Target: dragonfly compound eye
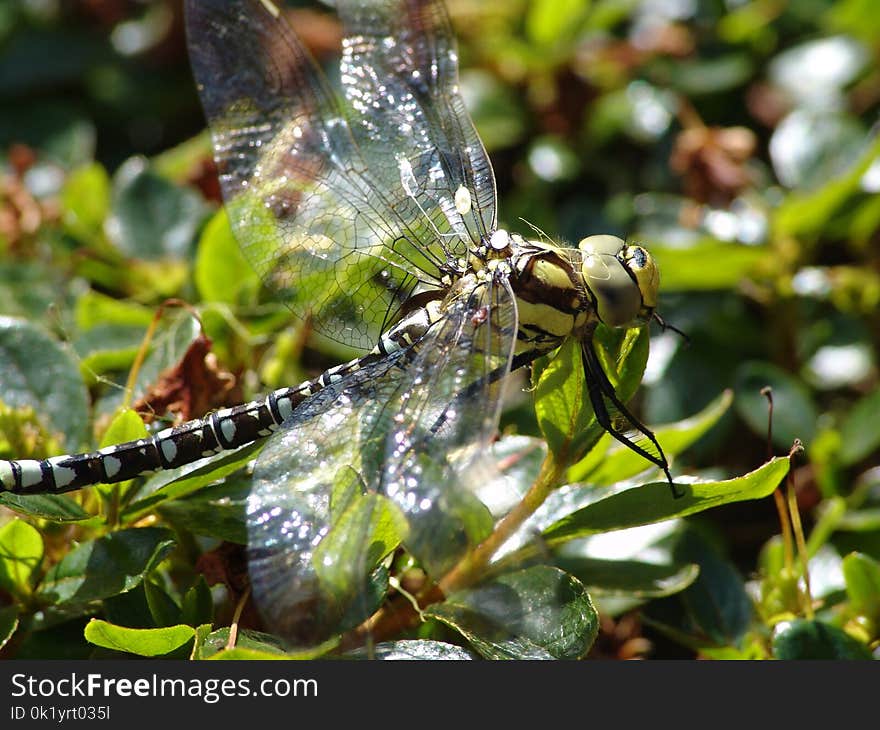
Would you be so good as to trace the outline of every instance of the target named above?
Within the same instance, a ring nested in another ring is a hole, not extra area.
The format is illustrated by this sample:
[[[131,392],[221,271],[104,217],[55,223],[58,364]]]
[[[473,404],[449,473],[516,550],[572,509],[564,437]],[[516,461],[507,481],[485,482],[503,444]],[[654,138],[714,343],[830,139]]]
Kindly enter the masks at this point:
[[[628,248],[621,239],[608,235],[587,237],[580,242],[579,247],[583,254],[582,273],[585,284],[592,293],[595,300],[599,319],[608,326],[616,327],[632,325],[643,309],[643,297],[638,281],[628,269],[627,262],[621,257]]]
[[[641,294],[643,307],[647,310],[640,315],[647,321],[657,304],[657,297],[660,279],[658,266],[649,252],[639,245],[629,245],[622,252],[622,258],[624,265],[636,280]]]

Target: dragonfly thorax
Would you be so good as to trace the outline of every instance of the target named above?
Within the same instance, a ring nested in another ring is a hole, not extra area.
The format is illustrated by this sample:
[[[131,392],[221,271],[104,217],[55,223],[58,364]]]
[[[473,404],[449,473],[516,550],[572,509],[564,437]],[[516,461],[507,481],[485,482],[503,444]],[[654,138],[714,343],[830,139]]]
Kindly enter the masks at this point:
[[[627,244],[622,239],[608,235],[592,236],[582,240],[577,249],[561,248],[545,242],[528,240],[514,234],[509,237],[510,249],[507,253],[513,273],[511,280],[519,310],[520,340],[533,345],[552,347],[571,334],[585,334],[600,321],[611,327],[639,326],[649,320],[655,308],[659,281],[659,271],[651,255],[641,246]]]

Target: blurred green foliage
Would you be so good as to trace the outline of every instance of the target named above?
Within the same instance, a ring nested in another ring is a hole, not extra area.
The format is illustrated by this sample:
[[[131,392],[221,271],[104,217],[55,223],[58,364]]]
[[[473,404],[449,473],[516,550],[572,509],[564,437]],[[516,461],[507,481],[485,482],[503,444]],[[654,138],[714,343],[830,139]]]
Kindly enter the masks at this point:
[[[598,232],[644,241],[659,261],[662,274],[661,314],[688,337],[655,330],[637,405],[648,424],[672,424],[703,410],[702,419],[667,427],[677,474],[699,475],[714,483],[750,471],[800,438],[805,447],[786,499],[737,502],[687,519],[684,505],[624,532],[587,535],[594,516],[626,510],[627,491],[597,502],[594,488],[634,476],[629,452],[616,449],[582,418],[572,488],[551,497],[538,527],[548,536],[568,535],[556,561],[581,582],[546,568],[496,579],[521,592],[565,584],[567,604],[547,607],[545,624],[522,629],[501,621],[494,644],[472,629],[478,591],[463,592],[436,609],[421,638],[446,640],[455,627],[483,656],[582,655],[583,644],[548,645],[548,625],[573,605],[586,613],[577,635],[595,637],[593,600],[604,619],[591,656],[624,657],[653,650],[653,656],[760,657],[870,657],[880,641],[880,430],[877,352],[880,335],[880,145],[874,132],[880,103],[880,17],[872,0],[448,0],[461,51],[461,88],[496,169],[500,224],[527,234],[533,227],[569,243]],[[262,298],[258,280],[244,265],[222,213],[204,125],[187,65],[180,1],[41,2],[21,0],[0,7],[0,458],[36,457],[97,446],[109,427],[128,432],[112,415],[121,404],[153,403],[161,372],[179,362],[203,330],[213,343],[202,376],[213,385],[179,411],[187,418],[312,375],[353,353],[308,331],[285,307]],[[214,597],[195,568],[195,559],[222,539],[240,540],[244,485],[234,461],[175,481],[176,475],[153,477],[146,486],[109,488],[72,497],[5,501],[40,527],[0,512],[0,643],[15,657],[82,656],[119,649],[150,656],[207,656],[225,645],[207,626],[228,624],[235,593]],[[504,428],[569,444],[574,434],[557,432],[556,388],[533,409],[530,399],[513,399]],[[322,63],[332,64],[339,29],[322,8],[295,8],[294,25]],[[153,342],[129,391],[125,386],[155,315],[171,296],[198,308],[162,308]],[[779,507],[798,507],[806,537],[807,572]],[[271,639],[252,633],[234,651],[278,654]],[[108,570],[86,593],[76,593],[86,560]],[[134,527],[138,519],[158,515],[176,529]],[[772,387],[772,434],[768,445],[766,387]],[[61,528],[64,520],[76,525],[79,548]],[[426,640],[425,656],[449,651]]]

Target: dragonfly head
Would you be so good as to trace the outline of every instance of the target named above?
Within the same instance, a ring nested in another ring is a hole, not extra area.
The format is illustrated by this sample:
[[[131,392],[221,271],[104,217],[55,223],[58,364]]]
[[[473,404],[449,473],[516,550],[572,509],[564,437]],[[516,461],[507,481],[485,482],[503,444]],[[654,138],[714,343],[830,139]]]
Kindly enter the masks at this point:
[[[641,246],[628,244],[620,238],[609,235],[594,235],[581,240],[578,247],[582,254],[581,274],[587,287],[595,300],[598,318],[610,327],[625,327],[643,324],[650,320],[656,307],[659,284],[659,269],[650,254]]]

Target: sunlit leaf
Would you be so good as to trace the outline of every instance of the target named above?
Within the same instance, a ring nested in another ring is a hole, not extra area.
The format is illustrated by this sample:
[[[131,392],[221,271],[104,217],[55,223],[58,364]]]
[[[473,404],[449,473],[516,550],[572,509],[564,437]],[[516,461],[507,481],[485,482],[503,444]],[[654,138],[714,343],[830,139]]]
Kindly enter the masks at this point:
[[[576,511],[547,528],[543,534],[545,540],[552,545],[587,535],[691,515],[724,504],[765,497],[772,493],[789,470],[789,457],[776,457],[754,471],[740,477],[725,481],[711,482],[676,483],[677,488],[684,495],[676,499],[671,496],[667,482],[655,482],[616,493]]]
[[[0,588],[20,597],[25,597],[30,594],[35,574],[42,561],[44,549],[42,536],[33,526],[21,519],[15,519],[0,528]]]
[[[259,279],[255,271],[245,259],[237,242],[232,233],[225,210],[220,210],[210,221],[203,231],[198,244],[194,273],[194,280],[202,297],[206,301],[224,302],[233,305],[244,303],[253,298],[259,287]]]
[[[87,624],[84,633],[86,640],[95,645],[116,651],[134,654],[141,656],[164,656],[181,649],[191,642],[195,635],[195,629],[187,625],[178,625],[160,628],[144,629],[137,629],[119,626],[98,619],[94,619]]]

